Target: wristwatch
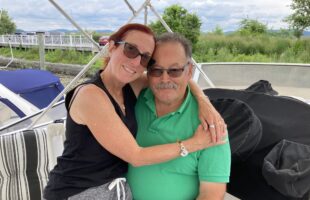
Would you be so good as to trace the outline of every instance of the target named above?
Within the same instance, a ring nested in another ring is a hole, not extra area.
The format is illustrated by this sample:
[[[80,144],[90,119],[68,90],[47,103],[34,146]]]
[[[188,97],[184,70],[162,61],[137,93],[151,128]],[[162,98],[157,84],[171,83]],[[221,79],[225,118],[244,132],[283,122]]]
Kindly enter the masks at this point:
[[[187,156],[189,152],[188,151],[185,147],[183,143],[181,142],[183,141],[178,141],[178,143],[180,147],[180,155],[183,157]]]

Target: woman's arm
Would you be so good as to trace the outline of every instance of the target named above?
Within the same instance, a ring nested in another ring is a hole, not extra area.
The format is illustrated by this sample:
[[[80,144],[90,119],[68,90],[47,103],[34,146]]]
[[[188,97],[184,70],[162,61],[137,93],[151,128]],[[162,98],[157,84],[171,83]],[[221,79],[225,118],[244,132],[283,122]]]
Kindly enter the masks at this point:
[[[226,134],[226,130],[227,128],[225,123],[222,117],[221,116],[213,106],[209,100],[209,99],[203,92],[200,88],[197,83],[190,79],[189,84],[190,88],[198,103],[199,107],[199,118],[204,129],[207,130],[210,128],[211,135],[212,139],[212,142],[220,142]],[[142,76],[133,82],[130,83],[133,89],[136,96],[138,96],[142,89],[148,87],[148,82],[146,73],[145,72]]]
[[[159,163],[178,157],[180,154],[180,148],[177,142],[171,144],[159,145],[145,148],[139,147],[134,138],[130,132],[115,112],[114,108],[107,95],[97,87],[93,85],[87,85],[80,89],[70,109],[70,115],[76,123],[87,125],[98,142],[107,150],[118,157],[134,166],[138,166]],[[214,145],[221,143],[211,143],[211,137],[209,132],[204,131],[202,127],[200,126],[193,137],[187,140],[181,141],[190,153]]]
[[[212,138],[212,142],[218,142],[222,140],[226,133],[226,125],[222,117],[221,116],[213,106],[209,100],[209,99],[203,92],[200,88],[197,83],[196,83],[192,80],[190,80],[189,83],[190,88],[198,103],[199,107],[199,118],[201,122],[201,123],[205,130],[210,129],[211,134]]]

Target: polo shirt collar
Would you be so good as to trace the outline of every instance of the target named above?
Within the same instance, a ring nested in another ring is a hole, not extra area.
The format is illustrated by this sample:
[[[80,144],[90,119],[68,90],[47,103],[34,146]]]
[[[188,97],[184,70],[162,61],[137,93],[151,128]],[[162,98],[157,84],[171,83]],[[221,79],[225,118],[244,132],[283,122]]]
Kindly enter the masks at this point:
[[[156,113],[155,104],[155,100],[154,95],[151,89],[149,87],[143,95],[145,103],[150,110],[156,115],[157,115]],[[180,114],[184,112],[190,100],[192,95],[191,96],[191,91],[189,86],[187,86],[186,96],[185,99],[179,108],[174,112],[170,113],[170,115],[172,115],[178,113]]]

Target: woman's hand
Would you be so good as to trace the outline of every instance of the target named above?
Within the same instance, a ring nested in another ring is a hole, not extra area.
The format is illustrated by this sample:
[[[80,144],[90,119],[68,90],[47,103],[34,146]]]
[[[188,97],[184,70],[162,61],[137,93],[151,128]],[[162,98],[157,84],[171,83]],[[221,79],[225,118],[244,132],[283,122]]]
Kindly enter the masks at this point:
[[[195,132],[195,133],[192,138],[189,139],[191,140],[189,144],[192,148],[192,151],[195,151],[214,146],[226,143],[227,141],[224,136],[226,135],[227,137],[227,134],[224,135],[221,140],[220,140],[216,142],[212,142],[212,135],[210,131],[211,130],[204,130],[203,126],[201,125],[199,125]]]
[[[196,83],[192,80],[190,80],[189,83],[190,88],[194,96],[198,103],[199,109],[199,118],[201,122],[201,123],[205,130],[210,130],[210,131],[212,135],[212,142],[216,142],[221,141],[221,140],[224,134],[225,135],[227,128],[225,123],[223,119],[217,111],[213,106],[209,100],[209,99],[200,88],[197,83]]]
[[[222,141],[222,139],[227,133],[227,128],[226,124],[221,116],[213,106],[209,100],[207,96],[204,96],[197,99],[199,107],[199,118],[203,127],[205,130],[209,130],[211,133],[211,138],[213,143],[216,143]]]

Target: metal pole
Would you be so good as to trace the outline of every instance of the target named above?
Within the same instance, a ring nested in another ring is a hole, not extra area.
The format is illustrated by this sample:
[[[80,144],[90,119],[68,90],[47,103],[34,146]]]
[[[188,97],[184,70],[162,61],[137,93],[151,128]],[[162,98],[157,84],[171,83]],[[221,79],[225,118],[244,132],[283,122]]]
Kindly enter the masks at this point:
[[[129,2],[126,0],[124,0],[127,5],[132,12],[135,17],[136,13],[136,12]]]
[[[150,5],[148,5],[153,13],[154,13],[165,28],[168,32],[173,32],[171,29],[162,18],[150,3],[148,4]]]
[[[13,62],[14,58],[12,47],[11,42],[10,36],[9,35],[8,41],[10,49],[11,55],[11,59],[6,66],[2,67],[1,65],[0,67],[1,69],[6,68]],[[4,43],[4,37],[2,34],[3,41]]]
[[[208,83],[210,86],[210,87],[215,88],[215,86],[211,80],[209,78],[203,71],[201,68],[201,65],[198,65],[194,59],[192,57],[192,61],[195,67],[195,73],[196,75],[196,69],[197,70],[200,72],[203,77]],[[199,77],[195,77],[194,75],[194,79],[197,83]]]
[[[45,53],[44,38],[44,32],[36,32],[38,41],[39,49],[40,69],[45,70]]]
[[[98,43],[93,40],[77,23],[60,7],[54,0],[49,0],[56,8],[58,10],[70,21],[72,25],[76,27],[79,31],[81,31],[85,37],[87,37],[89,41],[91,41],[94,45],[95,46],[96,46],[99,51],[101,48]]]
[[[144,17],[144,25],[147,25],[147,22],[148,10],[147,6],[145,6]]]
[[[141,6],[134,14],[127,22],[128,23],[130,23],[143,9],[144,8],[150,4],[150,0],[146,0]]]

